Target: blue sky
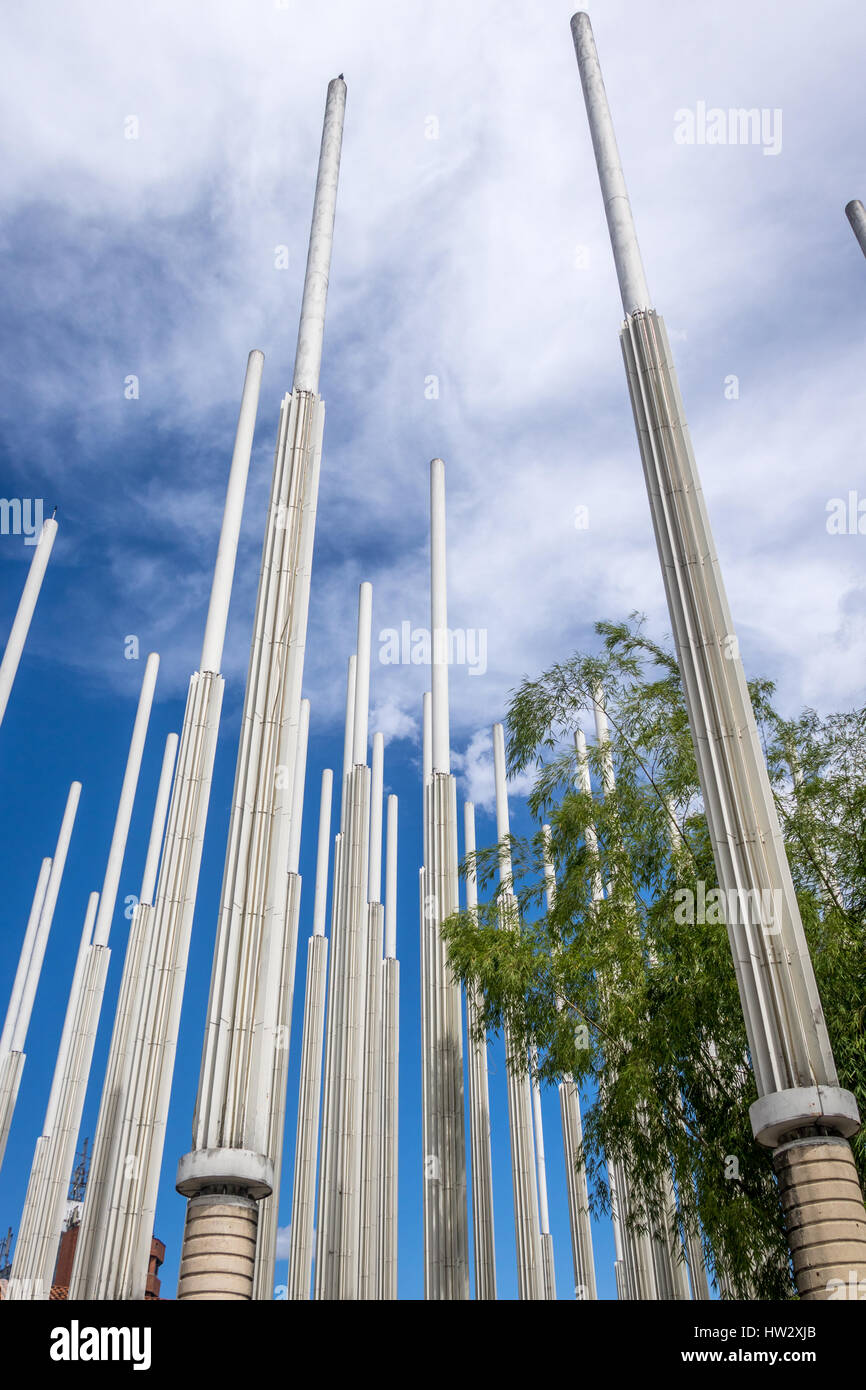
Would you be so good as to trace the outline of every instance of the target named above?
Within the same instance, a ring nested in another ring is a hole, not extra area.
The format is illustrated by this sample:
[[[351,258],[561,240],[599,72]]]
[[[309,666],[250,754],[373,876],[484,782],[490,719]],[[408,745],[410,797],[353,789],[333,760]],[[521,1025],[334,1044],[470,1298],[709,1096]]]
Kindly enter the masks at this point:
[[[38,0],[4,14],[2,249],[5,263],[4,379],[0,392],[0,494],[58,505],[59,535],[0,738],[0,869],[4,879],[0,1005],[4,1008],[40,859],[51,852],[69,782],[79,777],[84,791],[27,1046],[27,1068],[0,1185],[0,1227],[16,1226],[44,1107],[87,893],[100,886],[143,663],[123,659],[128,633],[163,659],[113,931],[114,954],[83,1131],[92,1134],[125,938],[122,896],[137,892],[165,734],[180,727],[187,680],[197,664],[244,365],[251,346],[266,352],[265,373],[224,666],[227,686],[156,1227],[168,1246],[164,1289],[173,1295],[183,1203],[173,1192],[174,1160],[188,1148],[278,402],[290,379],[326,81],[345,71],[348,101],[322,384],[327,412],[305,687],[313,717],[301,863],[305,878],[293,1033],[299,1035],[320,768],[339,766],[345,669],[360,579],[374,584],[374,629],[427,623],[427,460],[440,453],[448,466],[450,623],[488,632],[487,673],[452,672],[453,740],[464,794],[480,804],[479,844],[493,837],[488,731],[520,678],[590,642],[593,621],[643,609],[658,637],[669,631],[617,338],[620,309],[564,5],[333,3],[328,6],[153,2],[119,12],[103,0],[57,7]],[[846,201],[866,194],[861,69],[866,13],[849,0],[816,9],[801,3],[651,6],[609,2],[591,9],[651,289],[670,331],[710,514],[747,671],[776,678],[784,710],[842,708],[863,700],[864,538],[826,532],[827,501],[861,488],[866,267],[842,212]],[[401,1296],[421,1292],[417,1012],[420,667],[374,665],[372,726],[387,732],[386,785],[400,795],[401,1117]],[[781,109],[781,150],[676,143],[676,112],[699,105]],[[514,1292],[512,1220],[501,1053],[493,1088],[501,1292]],[[545,1097],[546,1138],[560,1293],[571,1292],[556,1094]],[[0,536],[0,641],[7,632],[32,552],[18,536]],[[609,1235],[599,1231],[600,1292],[612,1294]],[[286,1131],[290,1157],[298,1083],[295,1046]],[[127,375],[140,378],[139,400],[123,398]],[[575,507],[589,507],[589,527],[575,529]],[[288,270],[276,269],[276,247],[288,247]]]

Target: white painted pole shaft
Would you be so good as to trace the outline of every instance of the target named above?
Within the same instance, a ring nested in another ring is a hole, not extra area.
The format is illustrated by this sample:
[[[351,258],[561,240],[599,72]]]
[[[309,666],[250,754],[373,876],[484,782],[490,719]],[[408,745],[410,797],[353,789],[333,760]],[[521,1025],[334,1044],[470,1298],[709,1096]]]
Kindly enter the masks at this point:
[[[431,750],[433,771],[450,773],[450,741],[448,691],[448,645],[445,488],[445,464],[437,457],[430,465],[431,561],[431,729],[432,743]]]
[[[432,752],[432,692],[424,692],[422,703],[422,794],[432,776],[433,767]]]
[[[301,701],[298,735],[298,743],[295,761],[291,825],[289,841],[288,866],[288,873],[298,873],[305,784],[310,715],[310,701],[306,699]]]
[[[508,1071],[509,1120],[519,1297],[523,1300],[539,1300],[547,1297],[544,1275],[544,1254],[538,1208],[537,1167],[533,1138],[531,1079],[528,1070],[516,1073],[510,1065]],[[500,883],[505,889],[503,915],[511,925],[519,925],[517,903],[511,886],[512,864],[510,852],[501,845],[510,835],[503,725],[498,723],[493,726],[494,772]],[[510,1030],[506,1025],[505,1035],[507,1057],[513,1057]]]
[[[499,864],[500,874],[504,882],[510,880],[512,872],[511,856],[506,843],[510,833],[508,809],[504,735],[502,723],[495,723],[493,729],[494,773],[496,805],[497,837],[499,844]]]
[[[475,1283],[476,1301],[492,1301],[496,1299],[496,1272],[488,1064],[486,1039],[476,1040],[474,1035],[484,1002],[476,986],[468,986],[466,993],[469,1043],[470,1135]],[[476,852],[475,804],[467,801],[464,805],[464,850],[467,858]],[[477,877],[473,866],[466,874],[466,906],[471,913],[477,909]]]
[[[263,352],[255,349],[250,352],[247,364],[225,502],[199,668],[203,672],[220,673],[221,664],[252,448],[264,360]]]
[[[100,895],[94,890],[89,896],[70,988],[64,1020],[42,1132],[46,1136],[50,1136],[53,1130],[61,1086],[64,1082],[74,1022],[76,1018],[84,971],[86,967]]]
[[[368,581],[360,585],[358,617],[356,678],[354,707],[353,758],[354,765],[365,765],[367,760],[372,621],[372,586]]]
[[[384,736],[380,731],[373,736],[371,772],[371,805],[368,892],[368,902],[381,902],[382,837],[383,788],[384,782]]]
[[[22,991],[18,1012],[11,1034],[10,1050],[18,1052],[23,1051],[37,987],[64,869],[71,836],[81,792],[81,782],[73,782],[70,787],[57,842],[51,864],[37,930]]]
[[[577,1167],[577,1156],[582,1137],[579,1091],[571,1076],[566,1076],[559,1086],[560,1110],[575,1283],[575,1299],[597,1299],[585,1166]],[[546,911],[552,913],[556,902],[556,880],[552,857],[550,825],[544,824],[542,828]],[[547,1204],[545,1191],[542,1231],[546,1217]],[[563,1009],[563,1000],[557,999],[557,1009]],[[541,1174],[543,1164],[543,1155],[538,1167]],[[535,1132],[540,1133],[540,1123]]]
[[[384,958],[396,958],[397,903],[397,851],[398,829],[398,797],[392,793],[387,800],[386,861],[384,950]]]
[[[158,653],[150,653],[146,663],[117,811],[93,937],[94,946],[105,946],[108,942],[141,764],[159,665]]]
[[[19,1009],[45,897],[52,860],[45,857],[42,862],[26,926],[24,939],[21,950],[0,1041],[0,1055],[8,1050],[12,1034]]]
[[[866,256],[866,210],[861,200],[856,199],[849,202],[846,206],[845,211],[857,241],[862,251]]]
[[[387,957],[381,964],[382,978],[382,1024],[383,1034],[381,1103],[382,1151],[381,1176],[382,1180],[380,1221],[381,1243],[379,1297],[383,1300],[397,1300],[398,1207],[399,993],[399,963],[394,957]]]
[[[619,334],[717,875],[722,892],[753,908],[731,914],[727,926],[758,1095],[749,1112],[756,1140],[772,1150],[783,1193],[795,1276],[801,1298],[829,1299],[832,1278],[866,1278],[866,1210],[847,1138],[861,1126],[855,1095],[841,1087],[786,853],[781,829],[701,487],[664,320],[648,305],[626,303],[626,321]],[[831,1232],[820,1214],[823,1202],[840,1202],[840,1215]],[[585,35],[590,23],[584,16],[577,29]],[[810,1185],[810,1201],[803,1199],[802,1184]],[[597,121],[588,98],[590,123]]]
[[[161,770],[139,899],[141,903],[153,904],[160,855],[168,808],[178,742],[178,734],[171,733],[167,736]]]
[[[583,730],[577,729],[574,737],[578,774],[578,787],[584,795],[592,797],[592,790],[586,742]],[[592,886],[593,901],[597,903],[603,900],[604,894],[601,875],[599,867],[597,838],[594,825],[590,822],[585,828],[584,836],[587,849],[596,866],[593,873]]]
[[[650,298],[602,75],[589,16],[583,12],[573,15],[571,23],[572,33],[584,94],[599,177],[623,305],[625,313],[649,307]]]
[[[299,327],[293,385],[293,391],[318,392],[324,333],[325,314],[329,279],[347,86],[340,76],[329,83],[327,95]]]
[[[44,522],[28,573],[0,666],[0,725],[3,719],[30,625],[58,528],[56,521],[52,518]]]
[[[314,1248],[314,1213],[324,1031],[328,944],[323,932],[312,935],[308,944],[307,967],[292,1200],[290,1247],[287,1291],[289,1300],[309,1300]]]
[[[340,829],[344,827],[345,811],[345,796],[346,780],[353,764],[354,715],[356,682],[357,654],[353,653],[348,659],[344,735],[343,767],[342,771]]]
[[[319,818],[313,921],[313,936],[323,936],[325,928],[332,800],[333,774],[331,768],[322,771]]]

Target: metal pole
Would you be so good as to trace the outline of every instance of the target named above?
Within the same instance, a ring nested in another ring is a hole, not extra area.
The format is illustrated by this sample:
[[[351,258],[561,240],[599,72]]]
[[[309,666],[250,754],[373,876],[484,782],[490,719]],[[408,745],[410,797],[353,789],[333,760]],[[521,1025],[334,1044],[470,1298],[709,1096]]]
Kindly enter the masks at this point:
[[[184,1299],[248,1299],[256,1295],[255,1260],[259,1202],[274,1191],[275,1175],[269,1147],[274,1141],[285,1096],[273,1094],[287,1059],[274,1057],[288,1042],[294,982],[296,910],[286,869],[291,822],[324,417],[318,382],[346,91],[342,78],[329,83],[319,161],[292,393],[283,398],[248,674],[191,1153],[180,1159],[176,1187],[189,1198],[177,1297]]]
[[[544,1300],[547,1296],[544,1280],[544,1266],[538,1205],[536,1164],[533,1146],[531,1082],[525,1059],[518,1072],[514,1067],[515,1057],[510,1028],[506,1024],[505,1039],[508,1068],[508,1103],[519,1299],[524,1300]],[[499,875],[502,892],[502,926],[519,927],[517,902],[511,886],[512,862],[506,842],[510,833],[503,726],[498,723],[493,725],[493,743],[497,833],[499,845]]]
[[[429,717],[425,706],[424,791],[424,868],[425,896],[422,906],[421,985],[425,1025],[422,1045],[424,1123],[425,1297],[429,1299],[469,1299],[468,1254],[468,1222],[462,1040],[462,993],[450,970],[440,932],[443,921],[459,908],[456,783],[450,772],[447,656],[447,593],[445,563],[444,463],[437,457],[430,466],[431,532],[431,588],[432,686]]]
[[[0,725],[3,719],[17,670],[58,528],[55,520],[52,518],[44,521],[28,573],[0,666]]]
[[[856,199],[849,202],[846,206],[845,211],[855,236],[862,251],[866,256],[866,210],[861,200]]]
[[[476,1038],[478,1022],[481,1016],[483,1001],[477,987],[469,986],[466,992],[469,1070],[470,1136],[475,1287],[476,1300],[491,1301],[496,1299],[495,1243],[488,1068],[486,1039]],[[476,852],[475,808],[471,801],[464,804],[464,850],[467,858]],[[466,875],[466,904],[469,913],[477,910],[477,877],[473,866]]]
[[[849,1278],[866,1279],[866,1211],[848,1139],[860,1126],[854,1095],[840,1087],[711,532],[664,323],[633,288],[633,255],[627,265],[621,248],[637,245],[628,203],[620,199],[612,239],[626,318],[620,337],[719,885],[727,901],[739,904],[728,930],[758,1093],[749,1113],[756,1140],[771,1149],[781,1188],[798,1290],[802,1298],[830,1299]],[[589,18],[581,13],[571,23],[605,204],[615,175],[624,186]]]
[[[287,1298],[295,1300],[309,1300],[314,1244],[314,1213],[324,1034],[328,944],[324,934],[330,831],[333,773],[327,768],[322,773],[320,802],[313,931],[308,943],[307,968],[293,1187]]]
[[[399,965],[396,954],[397,833],[398,811],[397,796],[389,795],[387,805],[386,853],[386,886],[384,959],[381,964],[382,984],[381,1175],[380,1220],[379,1299],[397,1300],[398,1176],[399,1027]]]

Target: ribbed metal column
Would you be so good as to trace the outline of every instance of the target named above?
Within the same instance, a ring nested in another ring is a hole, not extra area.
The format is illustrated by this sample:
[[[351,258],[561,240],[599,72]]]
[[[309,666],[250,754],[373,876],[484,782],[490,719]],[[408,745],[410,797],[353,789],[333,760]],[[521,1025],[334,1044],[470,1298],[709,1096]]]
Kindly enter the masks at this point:
[[[273,1166],[274,1192],[259,1203],[255,1280],[253,1298],[266,1301],[273,1300],[280,1185],[281,1179],[290,1034],[296,964],[302,881],[298,871],[305,785],[310,713],[310,702],[302,699],[294,771],[288,858],[288,895],[278,997],[277,1031],[273,1056],[273,1072],[271,1086],[272,1104],[269,1124],[267,1154]]]
[[[73,782],[70,787],[53,858],[43,859],[36,885],[0,1041],[0,1168],[3,1161],[26,1057],[24,1049],[32,1011],[81,792],[81,783]]]
[[[364,1112],[362,1142],[361,1195],[361,1222],[359,1260],[359,1299],[378,1299],[381,1280],[381,1204],[382,1186],[381,1159],[382,1010],[382,967],[384,943],[384,907],[381,901],[381,879],[384,739],[380,732],[373,737],[371,796],[366,965],[365,1035],[364,1052],[363,1093]]]
[[[827,1144],[828,1163],[810,1189],[810,1204],[791,1204],[785,1216],[800,1297],[830,1299],[834,1274],[846,1264],[859,1280],[866,1279],[866,1213],[861,1195],[829,1224],[823,1221],[824,1204],[837,1202],[840,1190],[833,1176],[839,1148],[860,1126],[854,1095],[840,1087],[706,509],[664,323],[651,306],[590,21],[584,13],[572,19],[572,31],[626,319],[620,335],[637,434],[719,885],[741,908],[727,926],[758,1094],[749,1112],[754,1135],[760,1143],[779,1152],[777,1171],[786,1175],[799,1158],[786,1144],[811,1136],[815,1145]],[[814,1237],[821,1247],[819,1279],[808,1250]]]
[[[367,764],[372,608],[372,586],[363,582],[359,593],[358,636],[354,680],[351,665],[347,701],[345,757],[354,760],[344,776],[342,829],[336,846],[328,1003],[322,1143],[319,1186],[314,1297],[318,1299],[358,1299],[360,1288],[364,1103],[363,1090],[366,1038],[367,994],[368,882],[370,841],[371,772]]]
[[[523,1066],[519,1072],[513,1068],[514,1054],[510,1028],[506,1025],[504,1032],[508,1069],[507,1080],[518,1286],[520,1300],[541,1300],[546,1298],[537,1189],[536,1161],[533,1138],[532,1093],[529,1070]],[[511,854],[503,844],[510,832],[508,812],[503,727],[498,723],[493,726],[493,746],[496,795],[497,837],[500,844],[499,859],[501,922],[503,927],[519,928],[518,900],[509,886],[512,870]]]
[[[308,944],[303,1033],[295,1153],[287,1295],[290,1300],[309,1300],[314,1246],[315,1201],[327,979],[328,942],[324,934],[326,905],[333,774],[329,768],[322,772],[319,820],[313,930]]]
[[[475,1300],[487,1301],[496,1300],[495,1247],[488,1065],[486,1040],[475,1040],[475,1033],[483,1002],[476,987],[470,986],[466,992],[469,1062],[470,1137],[475,1285]],[[475,813],[473,803],[464,803],[464,849],[467,857],[476,851]],[[466,908],[471,912],[477,908],[477,881],[475,872],[471,869],[466,876]]]
[[[46,1141],[42,1177],[38,1189],[28,1189],[28,1200],[33,1202],[32,1238],[18,1243],[11,1273],[18,1291],[10,1297],[48,1297],[62,1231],[67,1194],[71,1178],[110,957],[109,938],[159,666],[159,657],[153,652],[147,658],[121,787],[103,883],[89,942],[85,947],[90,914],[88,910],[43,1130]],[[20,1293],[26,1284],[45,1290],[40,1294]],[[89,908],[96,904],[93,894]]]
[[[425,714],[424,793],[424,896],[422,902],[421,992],[424,1027],[422,1047],[424,1122],[425,1299],[469,1299],[468,1233],[462,1032],[462,990],[450,971],[440,929],[445,919],[459,909],[456,784],[450,772],[450,740],[448,698],[448,647],[444,462],[437,458],[430,464],[431,562],[431,697]]]
[[[380,1249],[378,1297],[383,1300],[397,1300],[398,1225],[398,1112],[399,1090],[399,963],[396,957],[397,931],[397,858],[398,802],[396,795],[389,795],[387,804],[386,864],[384,958],[381,964],[382,1062],[381,1083],[381,1136]]]
[[[283,1059],[275,1055],[287,1041],[294,969],[290,949],[288,859],[322,438],[325,406],[317,393],[347,87],[340,77],[328,86],[292,394],[283,400],[265,536],[241,732],[191,1153],[180,1160],[176,1186],[186,1196],[217,1194],[227,1185],[250,1202],[255,1226],[259,1215],[255,1205],[274,1190],[274,1167],[269,1153],[285,1097],[276,1093],[285,1074]],[[194,1275],[184,1249],[178,1297],[220,1297],[210,1280]],[[240,1234],[225,1245],[223,1268],[242,1282],[250,1272]],[[253,1273],[246,1296],[253,1295]]]

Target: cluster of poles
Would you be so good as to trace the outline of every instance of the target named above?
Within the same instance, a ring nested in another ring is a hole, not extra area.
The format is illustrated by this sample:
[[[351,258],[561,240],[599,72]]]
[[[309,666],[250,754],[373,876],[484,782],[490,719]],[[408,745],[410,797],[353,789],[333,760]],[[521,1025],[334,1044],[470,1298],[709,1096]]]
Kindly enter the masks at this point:
[[[328,86],[292,388],[282,401],[235,775],[191,1150],[178,1161],[176,1187],[187,1200],[178,1291],[180,1300],[272,1298],[301,896],[300,847],[310,714],[302,689],[324,418],[319,382],[346,96],[342,76]],[[860,1125],[854,1097],[840,1088],[712,539],[663,321],[651,305],[589,18],[578,13],[572,31],[625,314],[621,343],[720,887],[784,906],[780,922],[729,924],[729,935],[759,1097],[750,1111],[755,1140],[772,1150],[783,1198],[798,1289],[803,1298],[824,1298],[831,1279],[866,1278],[866,1215],[848,1140]],[[312,930],[307,949],[287,1290],[291,1300],[397,1298],[399,1037],[400,970],[397,955],[397,797],[384,797],[384,737],[369,734],[372,589],[360,587],[356,650],[349,658],[339,828],[332,840],[333,772],[322,772]],[[144,1296],[224,686],[220,670],[264,359],[254,349],[247,364],[199,668],[191,676],[181,731],[166,740],[141,886],[130,927],[68,1297],[134,1301]],[[470,1298],[470,1195],[475,1298],[497,1298],[489,1082],[478,992],[464,991],[449,969],[440,927],[459,908],[457,783],[451,771],[444,464],[436,458],[430,468],[431,687],[423,703],[423,861],[419,872],[424,1288],[431,1301]],[[160,661],[147,658],[102,886],[88,899],[46,1114],[36,1144],[6,1297],[49,1298],[110,960],[110,933]],[[518,1295],[531,1301],[557,1297],[536,1056],[509,1068],[507,1090]],[[642,1232],[630,1218],[629,1174],[621,1163],[610,1164],[617,1294],[624,1299],[707,1299],[710,1292],[699,1232],[679,1229],[673,1184],[660,1194],[661,1229]],[[23,1073],[27,1032],[81,793],[72,782],[53,855],[42,860],[0,1043],[0,1163],[3,1157]],[[558,1088],[576,1298],[597,1298],[577,1085],[566,1077]],[[45,521],[0,669],[1,721],[58,527]],[[510,858],[504,734],[493,726],[501,921],[519,922]],[[475,807],[463,805],[467,909],[477,909]],[[616,785],[601,691],[594,710],[606,797]],[[585,738],[575,735],[575,777],[580,790],[591,792]],[[846,211],[866,253],[866,213],[854,202]],[[552,908],[557,884],[548,859],[545,892]],[[606,894],[598,872],[592,897]]]

